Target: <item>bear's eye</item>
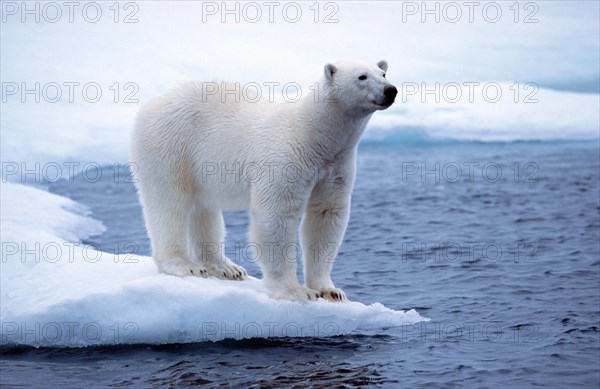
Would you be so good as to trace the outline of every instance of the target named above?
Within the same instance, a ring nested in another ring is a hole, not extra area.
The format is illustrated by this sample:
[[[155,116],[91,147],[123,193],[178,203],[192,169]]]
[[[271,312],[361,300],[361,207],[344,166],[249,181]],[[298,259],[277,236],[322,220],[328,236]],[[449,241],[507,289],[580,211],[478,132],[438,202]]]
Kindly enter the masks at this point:
[[[366,75],[362,75],[357,78],[360,80],[366,80],[367,78],[367,76]]]
[[[387,77],[386,76],[385,72],[383,75],[383,78]]]

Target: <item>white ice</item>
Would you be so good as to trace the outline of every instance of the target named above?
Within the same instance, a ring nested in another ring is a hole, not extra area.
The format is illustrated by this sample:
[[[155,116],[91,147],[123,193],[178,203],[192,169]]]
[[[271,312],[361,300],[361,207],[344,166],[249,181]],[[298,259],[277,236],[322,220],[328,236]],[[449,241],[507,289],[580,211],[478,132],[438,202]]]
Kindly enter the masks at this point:
[[[116,255],[100,252],[79,242],[86,237],[103,232],[102,224],[85,215],[85,209],[71,200],[36,188],[20,184],[2,183],[1,192],[2,262],[0,268],[0,298],[1,344],[21,344],[35,346],[75,347],[80,346],[141,343],[150,344],[214,341],[230,338],[238,339],[258,337],[323,337],[343,334],[380,332],[389,327],[406,325],[426,320],[415,311],[396,311],[379,304],[317,302],[303,303],[272,299],[260,280],[253,278],[244,282],[227,281],[189,277],[182,278],[159,274],[151,258],[134,255]]]
[[[437,104],[435,94],[426,94],[426,88],[434,89],[435,84],[403,86],[394,105],[389,109],[373,116],[364,138],[371,141],[386,142],[401,141],[411,135],[411,130],[417,129],[428,139],[434,141],[469,141],[486,142],[591,140],[597,142],[599,136],[598,129],[600,125],[600,94],[559,91],[541,87],[537,89],[533,86],[522,83],[481,81],[470,92],[467,86],[458,83],[459,88],[440,83],[437,89],[439,95]],[[484,87],[487,92],[483,95]]]

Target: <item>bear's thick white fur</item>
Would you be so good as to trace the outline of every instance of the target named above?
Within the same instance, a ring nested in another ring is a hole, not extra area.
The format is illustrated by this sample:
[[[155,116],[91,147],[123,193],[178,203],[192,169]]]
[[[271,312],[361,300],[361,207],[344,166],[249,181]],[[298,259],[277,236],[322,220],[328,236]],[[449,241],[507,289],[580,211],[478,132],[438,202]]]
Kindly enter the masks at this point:
[[[225,233],[222,210],[248,209],[250,213],[249,242],[255,248],[266,285],[277,299],[312,300],[322,297],[337,301],[346,301],[346,295],[334,285],[329,275],[348,222],[351,192],[354,184],[357,144],[373,112],[390,107],[397,90],[385,78],[387,63],[381,60],[377,65],[354,61],[344,61],[325,66],[325,73],[319,82],[320,93],[308,93],[298,102],[269,103],[265,99],[255,102],[241,96],[214,92],[214,84],[209,88],[201,82],[189,82],[144,106],[138,117],[131,141],[131,159],[137,166],[137,184],[155,261],[161,272],[181,276],[189,275],[241,280],[246,278],[246,271],[224,256],[222,243]],[[305,286],[300,285],[296,276],[296,241],[298,229],[304,261]],[[236,90],[230,84],[227,90]]]

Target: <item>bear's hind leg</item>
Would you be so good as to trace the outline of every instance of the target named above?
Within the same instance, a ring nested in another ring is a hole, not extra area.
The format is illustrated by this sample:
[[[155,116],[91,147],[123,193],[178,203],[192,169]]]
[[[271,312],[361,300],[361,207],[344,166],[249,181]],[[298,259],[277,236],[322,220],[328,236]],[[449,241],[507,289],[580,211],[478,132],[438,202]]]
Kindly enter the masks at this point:
[[[178,276],[189,276],[208,277],[208,269],[201,264],[191,262],[187,254],[186,227],[186,221],[189,216],[189,202],[175,195],[159,197],[155,196],[143,196],[147,192],[141,191],[141,195],[144,205],[144,211],[148,233],[151,240],[154,261],[162,273]]]
[[[208,270],[208,274],[221,279],[238,280],[243,280],[247,279],[247,274],[244,268],[236,264],[224,255],[224,245],[225,227],[222,213],[220,211],[210,210],[200,205],[197,205],[191,215],[189,236],[191,245],[193,250],[192,258]]]

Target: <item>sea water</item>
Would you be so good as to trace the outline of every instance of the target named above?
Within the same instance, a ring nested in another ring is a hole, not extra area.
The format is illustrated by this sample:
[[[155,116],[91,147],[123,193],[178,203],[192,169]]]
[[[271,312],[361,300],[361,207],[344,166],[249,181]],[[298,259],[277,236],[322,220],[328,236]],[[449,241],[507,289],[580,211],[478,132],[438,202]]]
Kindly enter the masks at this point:
[[[598,387],[600,381],[600,157],[598,141],[585,142],[456,143],[396,145],[363,144],[359,148],[356,185],[353,193],[351,217],[332,278],[351,300],[367,303],[379,302],[395,310],[413,309],[432,320],[333,337],[232,340],[186,344],[109,346],[77,348],[2,346],[0,384],[12,385],[81,387],[120,386],[175,386],[197,384],[276,387],[337,386],[436,387]],[[64,180],[47,184],[49,191],[72,199],[88,207],[93,218],[104,223],[106,231],[84,241],[101,251],[151,255],[135,188],[117,166],[104,166],[102,179],[95,183],[77,176],[70,182]],[[245,267],[251,276],[260,277],[259,266],[241,250],[246,243],[247,213],[226,213],[228,255]]]

